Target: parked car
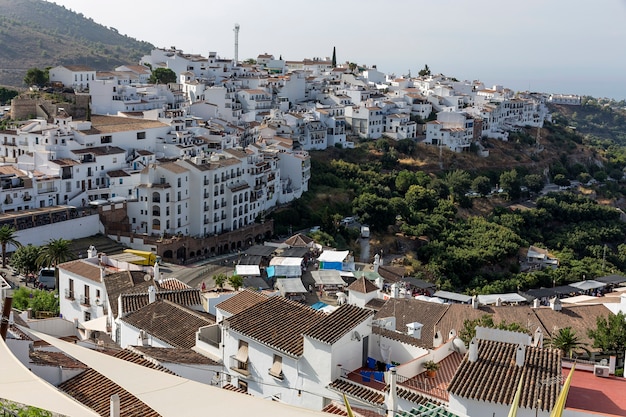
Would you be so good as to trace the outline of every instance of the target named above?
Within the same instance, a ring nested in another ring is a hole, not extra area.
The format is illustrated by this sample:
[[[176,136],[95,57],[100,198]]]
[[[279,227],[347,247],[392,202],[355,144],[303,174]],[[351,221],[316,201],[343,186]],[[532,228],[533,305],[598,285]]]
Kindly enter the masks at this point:
[[[42,268],[39,272],[37,280],[39,284],[44,288],[42,289],[54,290],[56,286],[55,279],[55,268]]]
[[[346,226],[353,224],[356,221],[355,217],[351,216],[347,217],[346,217],[341,221],[341,225]]]

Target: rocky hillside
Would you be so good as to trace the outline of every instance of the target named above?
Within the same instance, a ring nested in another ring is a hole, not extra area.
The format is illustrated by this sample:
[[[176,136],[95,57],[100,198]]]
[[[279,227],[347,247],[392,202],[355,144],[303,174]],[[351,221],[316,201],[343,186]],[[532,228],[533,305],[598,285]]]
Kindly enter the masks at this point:
[[[64,64],[74,64],[87,65],[99,70],[106,70],[122,64],[137,63],[141,56],[149,52],[154,46],[146,42],[139,41],[119,33],[116,29],[103,26],[84,16],[52,3],[41,0],[0,0],[0,85],[20,87],[27,69],[35,67],[42,68]]]

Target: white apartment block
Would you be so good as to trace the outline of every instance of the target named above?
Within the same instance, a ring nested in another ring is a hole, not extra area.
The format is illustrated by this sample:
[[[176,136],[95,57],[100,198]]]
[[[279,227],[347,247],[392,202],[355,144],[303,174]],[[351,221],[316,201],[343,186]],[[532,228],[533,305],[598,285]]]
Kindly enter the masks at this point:
[[[49,69],[49,79],[51,83],[61,83],[64,87],[72,88],[78,91],[82,91],[89,90],[90,86],[90,83],[94,81],[96,77],[96,71],[89,67],[78,65],[62,65]]]
[[[384,131],[383,118],[384,120],[383,112],[381,108],[377,106],[347,106],[345,114],[347,124],[351,127],[353,133],[363,138],[375,139],[379,139],[382,135]]]
[[[439,112],[437,121],[427,122],[425,143],[441,146],[445,146],[456,152],[460,152],[467,151],[474,139],[474,120],[465,113],[447,112]]]

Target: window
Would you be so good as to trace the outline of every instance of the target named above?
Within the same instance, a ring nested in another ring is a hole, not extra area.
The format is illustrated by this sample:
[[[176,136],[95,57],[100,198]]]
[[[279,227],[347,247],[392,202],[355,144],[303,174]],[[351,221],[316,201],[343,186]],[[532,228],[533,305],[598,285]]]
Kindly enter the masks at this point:
[[[74,281],[73,279],[69,279],[69,284],[68,288],[66,292],[66,298],[70,299],[74,299]]]
[[[89,311],[85,311],[84,314],[84,321],[90,321],[91,319],[91,313]]]
[[[84,296],[82,304],[86,305],[90,305],[90,290],[89,285],[84,285]]]
[[[245,375],[249,375],[248,368],[248,343],[240,340],[238,349],[237,354],[232,357],[233,361],[232,362],[231,369],[232,369],[240,373]]]
[[[137,132],[137,139],[145,139],[146,137],[146,132]]]
[[[282,357],[278,355],[274,355],[273,365],[272,366],[269,371],[269,374],[274,377],[282,380],[284,377],[282,370]]]
[[[104,135],[102,136],[101,137],[101,143],[103,144],[107,143],[111,143],[112,141],[112,136],[110,135]]]

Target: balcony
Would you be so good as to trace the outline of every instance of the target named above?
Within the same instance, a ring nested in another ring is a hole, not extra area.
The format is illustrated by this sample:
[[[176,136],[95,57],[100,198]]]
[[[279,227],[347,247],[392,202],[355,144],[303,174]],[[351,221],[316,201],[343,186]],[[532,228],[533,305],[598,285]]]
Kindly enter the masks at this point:
[[[65,289],[65,298],[67,299],[74,300],[74,291],[69,289]]]
[[[57,187],[51,186],[53,187],[48,187],[42,188],[37,190],[38,194],[56,193],[57,191]]]
[[[80,304],[86,306],[91,306],[90,302],[90,298],[91,297],[82,295],[80,298]]]

